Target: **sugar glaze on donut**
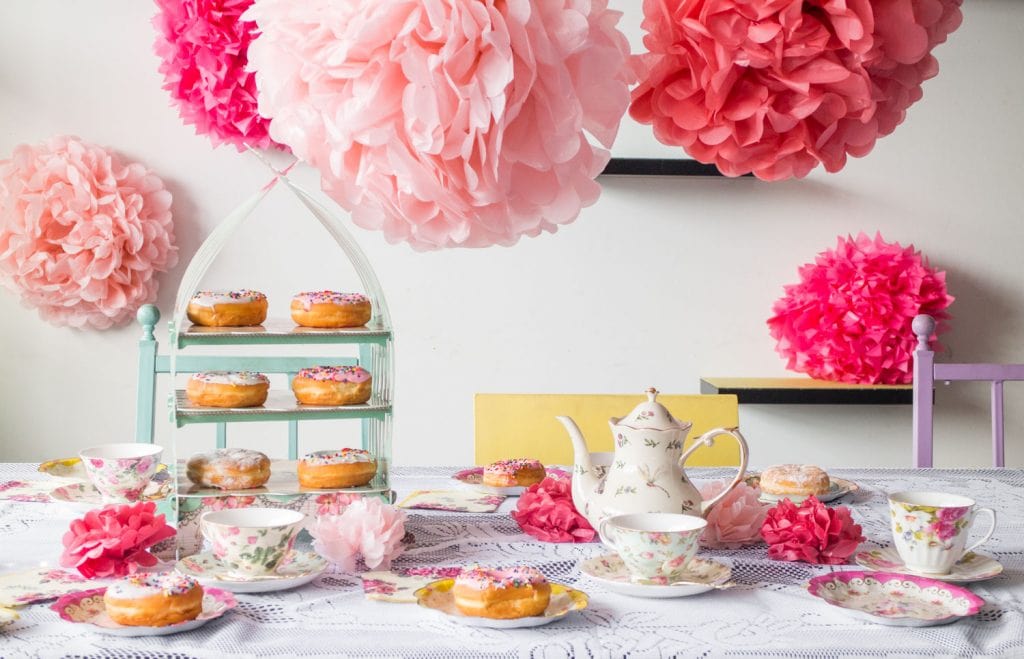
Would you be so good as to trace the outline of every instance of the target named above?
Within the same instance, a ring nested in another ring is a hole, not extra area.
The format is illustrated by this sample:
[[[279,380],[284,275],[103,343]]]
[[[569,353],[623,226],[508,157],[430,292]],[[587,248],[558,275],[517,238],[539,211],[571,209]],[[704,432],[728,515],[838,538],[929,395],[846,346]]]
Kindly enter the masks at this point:
[[[225,448],[194,455],[187,462],[187,477],[191,482],[204,487],[213,487],[225,490],[251,489],[261,487],[269,480],[271,473],[271,462],[265,454],[254,450],[239,448]]]
[[[290,308],[292,319],[300,326],[319,328],[334,328],[357,327],[367,324],[371,317],[371,303],[366,296],[356,293],[344,293],[326,290],[300,293],[293,297]]]
[[[543,615],[550,601],[551,588],[544,575],[532,567],[516,567],[509,569],[498,569],[475,567],[464,571],[456,577],[452,590],[456,608],[465,615],[498,619],[511,619]]]
[[[355,487],[365,485],[376,475],[377,463],[372,454],[363,449],[344,448],[339,450],[317,451],[305,455],[298,463],[298,479],[301,486],[316,489]]]
[[[484,468],[482,479],[483,485],[497,487],[528,486],[539,482],[545,478],[546,470],[540,461],[528,458],[519,458],[498,461],[489,465]]]
[[[202,611],[203,589],[195,579],[175,572],[163,573],[136,574],[112,583],[104,592],[104,603],[106,611],[110,618],[120,624],[130,626],[165,626],[195,619]]]
[[[265,374],[249,371],[210,371],[193,374],[186,387],[186,394],[189,400],[196,405],[202,406],[232,408],[260,406],[265,402],[269,391],[269,379]]]
[[[216,327],[249,326],[259,325],[266,320],[268,305],[267,297],[259,291],[242,289],[233,291],[199,291],[190,300],[187,310],[187,317],[196,325]]]
[[[296,398],[300,403],[308,405],[333,406],[365,403],[370,399],[372,390],[372,378],[370,373],[360,366],[318,366],[300,370],[292,382],[292,388]]]

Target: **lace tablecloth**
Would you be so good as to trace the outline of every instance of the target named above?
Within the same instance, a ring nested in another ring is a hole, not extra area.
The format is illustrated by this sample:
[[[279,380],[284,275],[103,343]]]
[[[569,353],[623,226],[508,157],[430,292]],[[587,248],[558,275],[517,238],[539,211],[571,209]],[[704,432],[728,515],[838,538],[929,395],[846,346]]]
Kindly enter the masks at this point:
[[[311,584],[292,591],[238,596],[241,605],[229,614],[194,631],[158,638],[119,638],[94,634],[61,620],[45,604],[24,608],[21,620],[0,632],[0,657],[212,657],[235,656],[287,657],[312,656],[403,657],[741,657],[1024,656],[1024,470],[836,470],[835,475],[858,482],[862,490],[844,499],[874,547],[887,545],[890,537],[884,491],[927,489],[966,494],[1000,513],[996,534],[984,550],[1005,564],[1004,574],[969,587],[987,602],[979,614],[946,626],[918,629],[894,628],[859,622],[808,595],[804,587],[809,578],[833,568],[768,560],[763,547],[710,553],[732,564],[736,588],[673,600],[636,599],[610,593],[579,573],[578,561],[604,552],[599,542],[580,545],[540,543],[523,534],[505,512],[516,502],[512,498],[495,514],[412,513],[408,524],[417,546],[396,563],[400,567],[481,564],[531,564],[542,570],[549,578],[578,586],[590,595],[590,608],[545,627],[521,630],[469,629],[413,605],[367,601],[356,575],[328,571]],[[0,571],[56,563],[62,534],[74,512],[55,504],[0,502]],[[450,488],[450,468],[407,468],[394,471],[399,495],[414,489]],[[0,480],[39,478],[32,465],[0,465]],[[697,479],[717,476],[714,470],[692,470]]]

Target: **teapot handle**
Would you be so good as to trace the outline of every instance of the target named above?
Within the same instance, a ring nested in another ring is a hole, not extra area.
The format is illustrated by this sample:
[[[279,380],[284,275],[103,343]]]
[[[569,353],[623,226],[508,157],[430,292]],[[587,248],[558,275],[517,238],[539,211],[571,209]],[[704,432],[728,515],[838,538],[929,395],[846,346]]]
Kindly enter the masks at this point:
[[[681,469],[685,462],[695,450],[703,446],[713,446],[714,438],[720,435],[728,435],[732,437],[738,442],[740,449],[740,463],[737,474],[731,482],[720,494],[708,501],[701,504],[701,516],[705,515],[709,510],[726,496],[745,476],[748,462],[748,447],[744,437],[737,428],[715,428],[700,436],[681,456],[678,463]]]

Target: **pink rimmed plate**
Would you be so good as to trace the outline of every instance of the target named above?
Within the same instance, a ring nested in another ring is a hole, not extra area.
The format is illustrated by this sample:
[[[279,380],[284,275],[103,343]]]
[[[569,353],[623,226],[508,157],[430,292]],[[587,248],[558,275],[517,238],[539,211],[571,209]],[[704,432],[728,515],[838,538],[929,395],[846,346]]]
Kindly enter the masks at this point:
[[[59,614],[61,618],[69,622],[89,625],[90,630],[98,633],[126,637],[159,636],[192,630],[199,627],[211,620],[219,617],[236,606],[237,602],[232,594],[226,591],[214,588],[204,588],[202,613],[195,619],[176,624],[158,627],[120,625],[109,618],[105,610],[104,595],[106,587],[73,593],[62,597],[50,607]]]
[[[861,620],[889,626],[922,627],[948,624],[963,617],[977,614],[985,601],[967,589],[933,579],[903,574],[880,572],[844,571],[813,577],[807,586],[809,593]]]
[[[461,484],[483,492],[507,496],[520,496],[527,488],[523,486],[503,487],[489,486],[482,484],[484,467],[476,467],[457,472],[451,477],[456,481]],[[558,466],[547,466],[546,471],[547,477],[562,478],[567,478],[571,477],[571,472]]]

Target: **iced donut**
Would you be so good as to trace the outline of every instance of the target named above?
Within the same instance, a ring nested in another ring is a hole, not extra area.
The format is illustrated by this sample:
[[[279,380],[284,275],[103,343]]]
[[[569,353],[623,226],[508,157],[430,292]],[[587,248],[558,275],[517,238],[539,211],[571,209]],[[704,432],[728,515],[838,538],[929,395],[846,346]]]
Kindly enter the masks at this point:
[[[539,616],[546,610],[550,600],[551,588],[545,577],[538,570],[528,567],[520,567],[504,570],[477,567],[464,571],[456,577],[452,590],[455,606],[463,615],[499,619],[510,619]]]
[[[266,455],[258,451],[240,448],[225,448],[194,455],[187,462],[187,476],[190,481],[200,486],[217,488],[225,490],[236,490],[262,487],[269,479],[271,474],[271,462]]]
[[[375,476],[378,464],[369,452],[361,449],[344,448],[337,451],[318,451],[305,455],[298,463],[298,479],[301,486],[309,488],[335,488],[358,487],[366,484]]]
[[[216,327],[239,326],[252,326],[261,324],[267,317],[268,302],[266,296],[258,291],[244,289],[233,291],[199,291],[191,299],[187,308],[187,317],[196,325]]]
[[[302,292],[294,297],[291,303],[291,317],[300,326],[319,328],[335,328],[356,327],[364,325],[371,319],[371,304],[368,298],[358,293],[343,293],[331,291]]]
[[[113,621],[122,625],[160,627],[195,619],[202,611],[203,590],[196,580],[184,575],[172,572],[162,573],[136,574],[115,582],[106,589],[104,599],[105,611]]]
[[[300,370],[292,381],[292,389],[296,398],[300,403],[308,405],[335,406],[366,403],[371,397],[372,378],[367,370],[359,366],[319,366]]]
[[[231,408],[252,407],[262,405],[266,400],[269,388],[269,378],[261,373],[246,371],[231,372],[227,371],[210,371],[193,374],[186,386],[186,395],[193,404],[200,406]]]
[[[487,486],[498,487],[528,486],[540,482],[546,475],[546,471],[542,463],[534,459],[522,458],[499,461],[486,466],[483,471],[482,484]]]
[[[819,467],[812,465],[784,464],[768,467],[761,473],[759,486],[763,492],[776,496],[789,495],[809,496],[814,495],[819,496],[828,492],[831,486],[830,479],[827,473]]]

